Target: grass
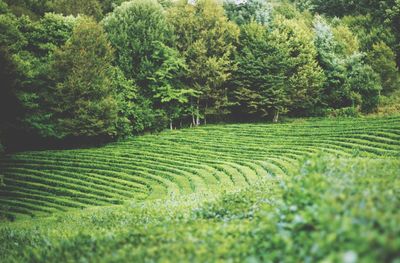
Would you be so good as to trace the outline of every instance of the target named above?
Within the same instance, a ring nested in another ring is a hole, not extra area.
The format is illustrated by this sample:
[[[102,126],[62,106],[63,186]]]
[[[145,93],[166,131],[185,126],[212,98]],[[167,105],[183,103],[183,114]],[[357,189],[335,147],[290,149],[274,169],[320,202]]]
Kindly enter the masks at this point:
[[[214,125],[144,136],[99,148],[57,151],[26,152],[8,156],[0,161],[0,166],[6,187],[0,188],[0,212],[3,219],[0,230],[0,261],[9,262],[170,262],[196,261],[201,262],[227,261],[238,262],[400,262],[400,190],[400,116],[356,119],[313,119],[273,125],[269,124]]]

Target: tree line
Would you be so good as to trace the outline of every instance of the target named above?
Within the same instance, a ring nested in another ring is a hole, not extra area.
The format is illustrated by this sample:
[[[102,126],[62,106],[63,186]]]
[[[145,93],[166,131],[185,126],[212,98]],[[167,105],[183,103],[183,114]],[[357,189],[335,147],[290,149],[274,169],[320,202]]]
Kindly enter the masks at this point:
[[[361,1],[351,4],[338,0],[325,1],[315,0],[272,1],[260,0],[235,1],[201,0],[194,1],[142,0],[123,1],[119,0],[0,0],[0,64],[1,68],[0,111],[0,141],[9,149],[26,148],[60,142],[100,141],[125,137],[150,131],[205,124],[210,121],[277,120],[283,115],[294,116],[356,115],[360,112],[367,113],[375,111],[382,96],[391,96],[399,89],[400,37],[399,28],[400,4],[398,0],[376,1]]]

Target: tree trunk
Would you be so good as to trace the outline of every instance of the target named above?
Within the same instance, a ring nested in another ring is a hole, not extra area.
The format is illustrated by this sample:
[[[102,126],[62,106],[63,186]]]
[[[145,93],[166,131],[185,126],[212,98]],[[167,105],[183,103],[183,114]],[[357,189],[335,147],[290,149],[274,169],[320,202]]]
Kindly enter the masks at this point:
[[[196,125],[195,120],[195,116],[193,110],[193,100],[191,97],[190,102],[192,111],[191,114],[192,118],[192,122],[190,126],[191,128],[195,126]]]
[[[173,123],[171,119],[170,122],[170,130],[173,130]]]
[[[200,115],[199,117],[200,112],[199,108],[200,100],[199,98],[197,101],[197,107],[196,122],[196,126],[199,126],[200,124]]]
[[[204,125],[207,125],[207,114],[206,116],[208,108],[208,103],[206,100],[206,103],[204,115]]]
[[[274,123],[277,123],[279,118],[279,110],[276,110],[273,120]]]

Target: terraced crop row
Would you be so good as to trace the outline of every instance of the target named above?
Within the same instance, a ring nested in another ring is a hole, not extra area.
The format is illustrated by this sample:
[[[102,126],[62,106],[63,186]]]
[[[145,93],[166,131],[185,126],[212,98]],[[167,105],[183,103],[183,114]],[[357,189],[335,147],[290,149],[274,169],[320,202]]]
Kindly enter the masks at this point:
[[[164,132],[160,134],[142,136],[122,142],[114,143],[100,148],[54,151],[25,152],[6,157],[0,160],[0,174],[4,176],[5,186],[0,188],[0,217],[12,217],[26,215],[44,215],[58,211],[97,205],[119,204],[128,200],[132,202],[204,191],[228,191],[250,185],[266,175],[277,176],[287,173],[288,169],[307,156],[320,152],[328,153],[342,156],[355,155],[374,157],[382,156],[393,158],[400,158],[400,117],[390,117],[381,119],[309,120],[283,124],[252,124],[212,125],[198,128]]]

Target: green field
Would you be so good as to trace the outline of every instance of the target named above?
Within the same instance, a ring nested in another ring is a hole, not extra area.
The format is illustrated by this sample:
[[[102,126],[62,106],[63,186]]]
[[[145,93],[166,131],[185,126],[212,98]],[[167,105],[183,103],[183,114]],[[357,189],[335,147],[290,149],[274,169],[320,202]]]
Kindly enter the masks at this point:
[[[0,160],[0,174],[4,176],[4,185],[0,189],[0,262],[185,262],[189,261],[212,262],[216,261],[241,262],[400,262],[400,117],[370,118],[355,119],[320,119],[298,120],[281,124],[243,124],[213,125],[146,135],[96,148],[85,149],[24,152],[5,157]]]

